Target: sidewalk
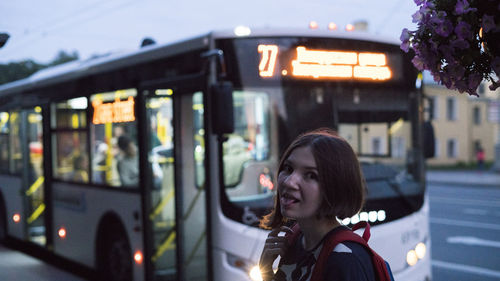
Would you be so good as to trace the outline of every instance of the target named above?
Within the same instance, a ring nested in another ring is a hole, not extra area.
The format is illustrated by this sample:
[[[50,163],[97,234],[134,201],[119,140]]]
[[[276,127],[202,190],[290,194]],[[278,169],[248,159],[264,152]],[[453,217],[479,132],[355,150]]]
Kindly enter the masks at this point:
[[[434,184],[446,184],[465,185],[469,185],[487,187],[496,187],[500,188],[500,173],[495,173],[491,171],[467,170],[456,170],[450,171],[432,170],[428,170],[426,176],[427,182]]]

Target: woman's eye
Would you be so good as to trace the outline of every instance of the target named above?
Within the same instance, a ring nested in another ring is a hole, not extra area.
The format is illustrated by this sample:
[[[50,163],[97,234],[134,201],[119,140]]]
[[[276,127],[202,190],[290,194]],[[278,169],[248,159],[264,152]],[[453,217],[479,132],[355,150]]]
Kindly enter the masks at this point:
[[[291,173],[293,170],[291,166],[286,164],[283,166],[283,167],[282,171],[287,173]]]
[[[318,175],[317,174],[312,172],[308,172],[306,175],[307,178],[309,179],[316,180],[318,179]]]

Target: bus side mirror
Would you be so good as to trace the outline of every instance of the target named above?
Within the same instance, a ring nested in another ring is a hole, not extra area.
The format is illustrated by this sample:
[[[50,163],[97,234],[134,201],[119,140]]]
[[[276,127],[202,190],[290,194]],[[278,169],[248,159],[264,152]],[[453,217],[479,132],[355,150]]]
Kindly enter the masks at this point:
[[[435,140],[434,129],[431,122],[426,120],[423,124],[423,135],[424,143],[423,141],[424,156],[426,159],[435,157]]]
[[[212,85],[212,89],[211,94],[213,95],[212,102],[213,123],[213,127],[215,134],[220,135],[232,133],[234,132],[234,121],[233,98],[233,90],[232,83],[226,81],[222,81]]]

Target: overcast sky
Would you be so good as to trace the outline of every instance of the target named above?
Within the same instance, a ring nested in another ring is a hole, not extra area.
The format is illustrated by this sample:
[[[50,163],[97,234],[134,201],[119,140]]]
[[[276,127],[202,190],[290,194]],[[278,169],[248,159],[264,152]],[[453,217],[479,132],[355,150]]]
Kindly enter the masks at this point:
[[[46,63],[52,61],[60,50],[72,53],[76,50],[82,60],[96,54],[103,54],[115,51],[133,50],[138,48],[142,39],[146,37],[154,38],[159,43],[165,43],[202,34],[215,29],[232,29],[236,26],[243,25],[255,28],[264,27],[307,27],[311,20],[317,21],[320,28],[326,28],[329,22],[334,22],[341,28],[350,23],[361,20],[368,21],[368,32],[398,39],[404,27],[415,29],[415,25],[411,21],[411,15],[418,9],[412,0],[385,0],[381,1],[367,0],[248,0],[59,0],[1,0],[0,5],[0,32],[7,32],[11,36],[4,48],[0,49],[0,63],[14,62],[26,59],[32,59],[40,63]]]

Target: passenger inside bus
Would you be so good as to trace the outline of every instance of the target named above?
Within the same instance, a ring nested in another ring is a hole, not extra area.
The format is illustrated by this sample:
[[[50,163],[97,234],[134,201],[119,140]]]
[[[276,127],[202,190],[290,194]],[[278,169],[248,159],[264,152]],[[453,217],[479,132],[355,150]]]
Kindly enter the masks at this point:
[[[71,175],[70,179],[77,182],[88,182],[88,161],[86,156],[82,154],[83,155],[78,155],[73,158],[73,171]]]
[[[138,159],[137,152],[137,148],[135,144],[126,136],[123,135],[118,138],[117,144],[120,151],[117,161],[117,168],[122,186],[137,186],[139,181]]]

